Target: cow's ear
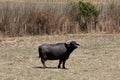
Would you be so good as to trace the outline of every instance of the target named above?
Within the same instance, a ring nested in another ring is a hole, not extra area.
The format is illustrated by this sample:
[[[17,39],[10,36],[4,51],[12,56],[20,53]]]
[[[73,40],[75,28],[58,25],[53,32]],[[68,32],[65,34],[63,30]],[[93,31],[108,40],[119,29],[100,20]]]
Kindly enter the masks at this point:
[[[65,47],[68,48],[70,47],[70,44],[69,43],[65,43]]]

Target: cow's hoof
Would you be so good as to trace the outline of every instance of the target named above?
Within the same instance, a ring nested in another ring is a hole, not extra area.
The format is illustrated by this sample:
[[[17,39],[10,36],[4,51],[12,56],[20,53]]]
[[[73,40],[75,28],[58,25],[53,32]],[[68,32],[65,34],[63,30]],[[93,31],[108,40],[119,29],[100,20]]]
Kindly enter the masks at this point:
[[[59,65],[58,68],[61,68]]]
[[[61,68],[64,69],[68,69],[65,67]]]
[[[47,66],[43,66],[43,69],[47,68]]]

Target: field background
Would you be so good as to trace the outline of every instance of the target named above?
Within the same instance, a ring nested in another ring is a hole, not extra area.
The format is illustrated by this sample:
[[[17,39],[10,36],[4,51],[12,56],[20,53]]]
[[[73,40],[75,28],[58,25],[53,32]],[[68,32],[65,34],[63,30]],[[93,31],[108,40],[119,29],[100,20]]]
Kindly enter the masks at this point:
[[[69,16],[69,10],[70,12],[71,8],[69,5],[69,1],[67,0],[0,0],[0,80],[120,80],[120,54],[119,56],[120,50],[120,34],[116,34],[120,32],[120,0],[113,0],[113,2],[110,0],[83,0],[85,1],[89,1],[96,5],[99,10],[101,11],[96,30],[93,29],[93,23],[92,21],[89,25],[89,29],[88,34],[81,33],[80,27],[79,27],[77,22],[73,20],[68,19],[75,16]],[[42,68],[42,65],[39,58],[38,57],[38,46],[44,43],[70,42],[72,40],[77,41],[81,46],[72,53],[70,57],[66,63],[66,67],[69,69],[57,69],[58,61],[47,61],[46,63],[49,68],[45,69]],[[75,0],[73,1],[77,1],[79,0]]]
[[[74,34],[71,34],[67,35],[61,35],[61,37],[58,36],[60,35],[52,36],[33,36],[23,37],[5,38],[0,38],[0,80],[57,80],[55,79],[60,80],[119,80],[120,78],[120,54],[119,56],[120,48],[120,35],[118,34],[78,34],[72,35]],[[67,42],[72,41],[70,40],[74,40],[78,42],[81,46],[73,52],[68,60],[67,59],[66,66],[69,69],[63,70],[65,69],[57,69],[58,61],[47,61],[46,63],[49,68],[45,69],[41,69],[42,65],[38,57],[38,46],[41,44],[46,43]]]

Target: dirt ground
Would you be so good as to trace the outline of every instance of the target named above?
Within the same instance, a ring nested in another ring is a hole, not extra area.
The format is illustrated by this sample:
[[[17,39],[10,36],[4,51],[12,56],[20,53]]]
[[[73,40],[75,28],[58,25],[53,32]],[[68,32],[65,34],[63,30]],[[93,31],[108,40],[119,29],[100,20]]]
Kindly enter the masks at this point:
[[[58,36],[60,35],[48,36],[36,36],[16,37],[12,38],[4,37],[0,37],[0,80],[120,80],[120,34],[78,34],[74,35],[70,34],[72,35],[65,35]],[[76,41],[82,45],[71,54],[69,59],[67,60],[66,65],[67,69],[57,69],[58,61],[47,61],[46,64],[49,68],[45,69],[42,68],[42,65],[39,58],[38,57],[38,47],[40,44],[47,43],[67,42],[71,41],[72,40]]]

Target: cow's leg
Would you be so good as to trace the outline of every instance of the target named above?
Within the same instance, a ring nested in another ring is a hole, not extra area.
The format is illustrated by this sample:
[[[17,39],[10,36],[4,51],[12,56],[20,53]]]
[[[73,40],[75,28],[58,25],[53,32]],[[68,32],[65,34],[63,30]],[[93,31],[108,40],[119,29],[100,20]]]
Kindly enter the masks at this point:
[[[66,60],[63,60],[63,64],[62,68],[65,69],[66,69],[65,64]]]
[[[62,60],[59,60],[58,68],[62,68],[61,67]]]
[[[43,59],[41,59],[42,65],[43,63],[43,68],[44,68],[48,67],[45,65],[45,60]]]

